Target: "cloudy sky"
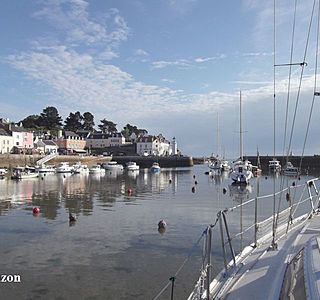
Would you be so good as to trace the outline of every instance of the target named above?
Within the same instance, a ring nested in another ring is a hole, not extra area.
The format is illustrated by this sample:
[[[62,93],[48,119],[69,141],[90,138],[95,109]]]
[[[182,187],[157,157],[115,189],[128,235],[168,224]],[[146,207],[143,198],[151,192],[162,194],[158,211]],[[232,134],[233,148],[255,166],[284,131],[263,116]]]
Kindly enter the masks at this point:
[[[170,139],[175,136],[182,153],[197,156],[219,152],[232,159],[239,154],[239,90],[242,90],[243,110],[244,154],[255,154],[258,146],[261,154],[273,154],[273,3],[269,1],[248,0],[230,1],[195,0],[91,0],[2,0],[0,4],[0,34],[2,41],[0,51],[0,91],[1,117],[6,117],[13,121],[18,121],[32,114],[40,114],[46,106],[55,106],[63,118],[76,111],[84,112],[89,111],[95,116],[96,126],[103,117],[116,123],[119,130],[128,123],[148,130],[151,135],[161,133]],[[291,147],[294,154],[301,154],[314,87],[317,13],[319,9],[315,6],[306,60],[308,64],[303,69],[300,97],[297,105],[296,122],[292,124],[302,66],[293,66],[291,70],[291,90],[288,98],[289,67],[278,67],[276,74],[277,154],[283,153],[285,118],[285,110],[289,98],[289,111],[287,127],[288,137],[293,127]],[[290,63],[292,38],[294,32],[292,62],[302,62],[306,46],[307,36],[314,0],[297,1],[296,24],[293,32],[294,1],[277,0],[276,63]],[[316,127],[319,122],[319,113],[313,113],[306,152],[310,154],[319,153],[320,145],[319,133]],[[319,111],[319,105],[316,97],[314,112]],[[216,136],[219,127],[219,144]]]

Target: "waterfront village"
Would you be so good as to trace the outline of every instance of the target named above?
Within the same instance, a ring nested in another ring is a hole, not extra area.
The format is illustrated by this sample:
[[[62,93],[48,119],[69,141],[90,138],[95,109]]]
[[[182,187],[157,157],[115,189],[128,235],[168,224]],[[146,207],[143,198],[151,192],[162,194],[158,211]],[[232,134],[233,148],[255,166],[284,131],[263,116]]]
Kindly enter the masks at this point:
[[[162,134],[154,135],[150,135],[146,129],[139,129],[135,126],[128,125],[120,132],[117,131],[116,126],[113,122],[105,120],[101,120],[102,124],[97,127],[101,130],[94,130],[93,114],[89,113],[83,114],[90,120],[86,122],[79,112],[75,114],[71,113],[65,122],[65,126],[62,127],[62,123],[57,111],[54,107],[47,107],[42,115],[42,125],[40,130],[39,125],[40,116],[30,116],[17,123],[12,122],[8,119],[0,118],[0,154],[40,154],[45,155],[54,154],[77,155],[103,155],[107,156],[111,155],[120,156],[132,155],[149,156],[165,156],[180,155],[175,138],[170,141],[165,138]],[[52,112],[54,116],[52,119]]]

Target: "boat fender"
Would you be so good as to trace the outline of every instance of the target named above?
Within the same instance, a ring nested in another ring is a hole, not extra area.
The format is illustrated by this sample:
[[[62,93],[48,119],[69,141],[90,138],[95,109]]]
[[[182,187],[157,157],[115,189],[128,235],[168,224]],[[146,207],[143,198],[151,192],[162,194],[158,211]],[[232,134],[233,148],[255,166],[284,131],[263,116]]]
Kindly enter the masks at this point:
[[[195,187],[193,185],[191,192],[192,190],[192,193],[195,193]]]

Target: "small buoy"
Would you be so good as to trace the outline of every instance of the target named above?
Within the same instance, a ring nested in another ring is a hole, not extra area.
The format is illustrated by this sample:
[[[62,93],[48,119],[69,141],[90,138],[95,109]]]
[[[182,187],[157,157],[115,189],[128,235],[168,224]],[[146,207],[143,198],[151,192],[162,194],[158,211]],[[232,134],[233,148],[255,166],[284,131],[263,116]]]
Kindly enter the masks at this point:
[[[166,228],[167,226],[166,222],[164,220],[160,220],[158,223],[158,229],[162,228]]]
[[[192,187],[192,193],[195,193],[195,187]]]
[[[193,176],[194,180],[196,176],[194,174]]]
[[[41,177],[42,180],[44,180],[44,177]]]
[[[293,181],[292,186],[295,186],[295,182],[294,183]]]
[[[313,181],[310,181],[308,185],[310,186],[308,187],[312,187],[313,185]]]
[[[268,178],[266,175],[265,177],[266,181]]]
[[[209,175],[209,171],[207,171],[203,174],[208,175]]]
[[[76,216],[75,216],[70,213],[69,214],[69,221],[71,222],[75,222],[76,220]]]
[[[197,183],[199,182],[195,181],[195,185],[199,184]]]
[[[64,176],[63,174],[63,178],[66,178],[65,174]]]
[[[33,211],[33,214],[39,214],[40,212],[40,208],[38,207],[34,207],[32,211]]]
[[[298,178],[299,182],[301,178],[300,179],[300,175]]]
[[[171,178],[170,180],[169,178],[169,184],[173,183],[172,182]]]
[[[223,194],[226,194],[227,191],[224,187],[223,190]]]
[[[132,194],[133,190],[130,188],[128,188],[127,192],[129,193],[127,194]]]

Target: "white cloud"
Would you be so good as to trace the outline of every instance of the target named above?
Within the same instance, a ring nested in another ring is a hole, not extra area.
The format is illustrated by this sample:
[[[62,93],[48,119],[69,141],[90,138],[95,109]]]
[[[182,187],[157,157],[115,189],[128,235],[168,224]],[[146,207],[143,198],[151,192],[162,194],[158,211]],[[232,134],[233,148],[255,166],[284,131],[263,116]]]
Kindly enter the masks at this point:
[[[137,49],[134,54],[137,56],[149,56],[149,53],[142,49]]]
[[[164,79],[161,79],[162,82],[171,83],[175,83],[175,81],[170,79],[162,78]]]

